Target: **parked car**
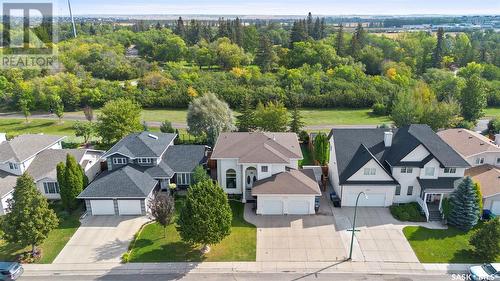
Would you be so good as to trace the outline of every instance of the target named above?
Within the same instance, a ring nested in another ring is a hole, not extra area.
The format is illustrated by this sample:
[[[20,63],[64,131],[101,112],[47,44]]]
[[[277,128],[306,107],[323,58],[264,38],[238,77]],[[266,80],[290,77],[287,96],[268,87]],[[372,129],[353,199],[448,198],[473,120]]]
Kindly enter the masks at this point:
[[[341,200],[339,196],[334,192],[331,192],[330,195],[330,199],[332,202],[335,208],[336,207],[341,207]]]
[[[15,280],[19,278],[22,274],[24,270],[20,263],[16,262],[0,262],[0,280],[10,281],[11,280]]]
[[[474,266],[470,267],[469,271],[472,280],[500,280],[500,263],[492,263],[490,264],[485,264],[478,266]]]

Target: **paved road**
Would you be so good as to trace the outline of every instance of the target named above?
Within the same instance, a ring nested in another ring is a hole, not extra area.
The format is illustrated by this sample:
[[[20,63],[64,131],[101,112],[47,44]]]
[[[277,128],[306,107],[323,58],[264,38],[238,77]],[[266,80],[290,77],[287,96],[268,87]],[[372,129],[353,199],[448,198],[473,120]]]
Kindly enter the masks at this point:
[[[113,274],[99,276],[87,275],[73,276],[75,275],[55,276],[23,277],[18,280],[23,281],[43,281],[47,280],[56,281],[88,281],[92,280],[101,281],[134,281],[139,280],[143,281],[184,280],[192,281],[203,280],[209,281],[222,280],[264,280],[268,281],[279,280],[279,281],[286,280],[294,281],[295,280],[316,280],[320,281],[339,280],[347,281],[354,280],[387,281],[426,281],[449,280],[457,280],[456,276],[450,275],[390,275],[368,274],[325,273],[313,274],[279,273],[246,273],[224,274],[190,273],[186,275],[178,274],[143,274],[111,275]]]

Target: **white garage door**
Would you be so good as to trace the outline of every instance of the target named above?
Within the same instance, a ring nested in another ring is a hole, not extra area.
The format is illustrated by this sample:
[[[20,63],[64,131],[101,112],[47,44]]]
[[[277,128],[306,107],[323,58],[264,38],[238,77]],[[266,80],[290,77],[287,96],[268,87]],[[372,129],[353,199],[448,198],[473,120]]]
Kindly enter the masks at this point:
[[[384,207],[385,205],[385,194],[383,193],[367,193],[367,199],[362,195],[359,197],[358,206],[379,207]],[[355,206],[356,202],[356,199],[359,193],[348,193],[346,194],[347,198],[344,201],[346,205],[344,206]]]
[[[92,215],[115,215],[113,200],[91,200],[90,202],[92,213]]]
[[[141,201],[139,200],[118,200],[118,206],[119,214],[122,215],[140,215],[142,214],[141,207]]]
[[[500,215],[500,201],[493,201],[492,204],[491,212],[496,215]]]
[[[288,214],[299,215],[305,215],[309,214],[309,202],[305,200],[290,200],[288,203]]]
[[[261,213],[264,215],[279,215],[283,214],[283,204],[281,200],[265,200],[259,199],[262,200],[261,205]]]

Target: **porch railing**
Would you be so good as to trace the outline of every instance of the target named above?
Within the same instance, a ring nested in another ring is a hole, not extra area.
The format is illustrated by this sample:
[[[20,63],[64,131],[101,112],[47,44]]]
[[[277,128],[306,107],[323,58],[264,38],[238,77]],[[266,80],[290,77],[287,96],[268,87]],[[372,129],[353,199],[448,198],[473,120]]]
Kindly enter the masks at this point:
[[[417,202],[420,206],[424,212],[426,217],[426,220],[429,221],[429,215],[430,217],[429,211],[427,207],[427,204],[419,197],[417,197]]]

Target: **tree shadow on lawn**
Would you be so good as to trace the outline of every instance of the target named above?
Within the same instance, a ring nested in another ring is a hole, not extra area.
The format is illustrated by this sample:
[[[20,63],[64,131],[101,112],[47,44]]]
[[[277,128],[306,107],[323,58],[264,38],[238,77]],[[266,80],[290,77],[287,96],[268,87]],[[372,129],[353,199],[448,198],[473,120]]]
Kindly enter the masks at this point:
[[[430,229],[423,227],[415,227],[411,226],[409,227],[405,227],[405,229],[410,228],[416,228],[417,230],[412,232],[406,237],[410,240],[415,241],[424,241],[432,239],[439,240],[448,238],[452,238],[461,235],[466,235],[468,231],[463,231],[456,228],[450,226],[448,229]],[[405,234],[408,232],[404,230]],[[475,231],[475,228],[472,230],[471,231]]]
[[[131,262],[200,262],[205,260],[206,256],[202,255],[199,247],[196,247],[181,241],[176,242],[172,242],[167,244],[161,245],[161,247],[150,251],[146,251],[143,253],[139,253],[136,251],[133,252]]]

